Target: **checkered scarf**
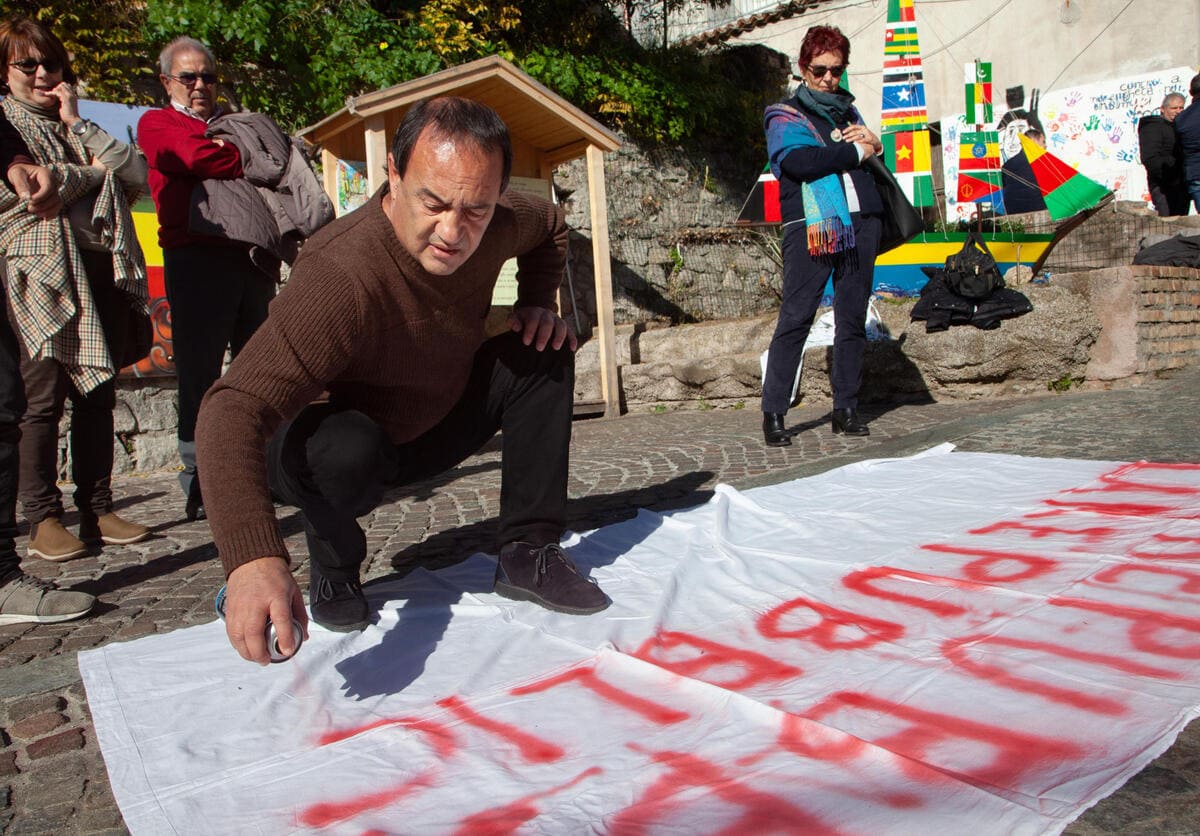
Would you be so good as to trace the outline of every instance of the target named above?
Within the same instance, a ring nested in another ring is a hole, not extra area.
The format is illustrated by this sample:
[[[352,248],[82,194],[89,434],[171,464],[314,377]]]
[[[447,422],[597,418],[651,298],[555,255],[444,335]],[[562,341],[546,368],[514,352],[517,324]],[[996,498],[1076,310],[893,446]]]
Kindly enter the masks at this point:
[[[75,238],[65,212],[50,220],[40,220],[26,211],[23,203],[8,188],[0,188],[0,252],[6,263],[8,299],[23,342],[32,359],[53,358],[62,365],[79,391],[86,393],[114,376],[116,371],[93,300]],[[137,240],[127,195],[115,173],[107,171],[94,203],[93,218],[105,247],[112,251],[115,285],[127,294],[133,308],[148,311],[148,291],[144,256]],[[19,130],[36,161],[46,166],[56,175],[64,205],[68,206],[88,195],[90,179],[85,168],[91,161],[79,138],[66,131],[62,121],[39,117],[8,96],[2,105],[10,122]]]

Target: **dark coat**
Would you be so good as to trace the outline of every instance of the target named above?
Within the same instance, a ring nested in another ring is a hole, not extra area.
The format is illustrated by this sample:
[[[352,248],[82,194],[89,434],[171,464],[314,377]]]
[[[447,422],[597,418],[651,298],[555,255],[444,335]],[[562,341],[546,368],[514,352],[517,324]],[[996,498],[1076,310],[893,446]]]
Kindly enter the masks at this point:
[[[1168,187],[1176,186],[1184,181],[1183,160],[1179,138],[1174,125],[1159,114],[1142,117],[1138,124],[1138,133],[1141,162],[1146,169],[1149,187]]]
[[[301,242],[334,217],[333,206],[299,151],[277,125],[266,115],[253,113],[236,113],[223,116],[209,124],[206,136],[226,141],[238,147],[244,176],[236,179],[205,179],[194,190],[189,226],[192,233],[225,238],[251,245],[251,258],[270,275],[277,275],[279,261],[294,263]]]
[[[996,288],[987,298],[980,300],[969,300],[953,292],[946,283],[943,268],[922,267],[923,271],[930,276],[910,314],[911,321],[925,320],[927,333],[947,330],[952,325],[972,325],[981,330],[991,330],[999,327],[1001,320],[1016,317],[1032,311],[1032,305],[1026,296],[1018,291],[1005,287]]]
[[[796,97],[792,97],[785,104],[804,113],[818,132],[825,145],[821,147],[806,147],[793,150],[779,162],[783,175],[780,179],[780,199],[782,215],[786,222],[805,219],[801,183],[814,181],[831,174],[848,174],[857,193],[861,215],[883,215],[884,208],[873,178],[867,170],[860,167],[857,151],[853,143],[837,141],[831,137],[835,126],[820,116],[804,108]]]
[[[1190,181],[1200,180],[1200,102],[1193,98],[1193,102],[1177,116],[1174,123],[1174,127],[1179,138],[1184,168],[1185,180]]]
[[[1194,236],[1179,235],[1140,250],[1133,259],[1133,264],[1146,265],[1196,267],[1200,267],[1200,235]]]

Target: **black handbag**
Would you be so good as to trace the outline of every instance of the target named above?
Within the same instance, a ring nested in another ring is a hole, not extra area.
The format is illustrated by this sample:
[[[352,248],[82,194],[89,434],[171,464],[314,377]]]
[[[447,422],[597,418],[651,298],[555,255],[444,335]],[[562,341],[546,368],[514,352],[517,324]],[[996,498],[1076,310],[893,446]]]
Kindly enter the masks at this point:
[[[959,252],[948,257],[945,262],[945,280],[948,287],[956,294],[970,300],[984,300],[996,290],[1005,286],[1003,277],[986,243],[976,231],[971,231]]]
[[[124,330],[118,342],[120,347],[117,354],[113,358],[118,371],[136,364],[150,354],[154,339],[154,330],[151,317],[142,310],[140,305],[129,299],[129,305],[125,313]]]
[[[924,231],[924,222],[920,214],[913,206],[892,173],[877,155],[865,159],[861,165],[872,175],[884,206],[883,229],[878,253],[882,254],[902,245]]]

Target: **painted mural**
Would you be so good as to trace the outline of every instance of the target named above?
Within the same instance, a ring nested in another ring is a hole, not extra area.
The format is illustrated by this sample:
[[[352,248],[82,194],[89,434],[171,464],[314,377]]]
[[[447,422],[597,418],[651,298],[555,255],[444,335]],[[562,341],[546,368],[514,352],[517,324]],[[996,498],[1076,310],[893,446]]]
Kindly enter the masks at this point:
[[[1123,79],[1108,81],[1050,91],[1040,96],[1034,90],[1030,107],[1010,100],[1008,109],[994,125],[1001,133],[1001,155],[1005,163],[1019,151],[1019,142],[1009,141],[1030,127],[1040,127],[1044,131],[1047,150],[1084,174],[1115,192],[1117,200],[1150,202],[1144,172],[1139,159],[1136,125],[1141,116],[1156,112],[1167,92],[1184,92],[1195,71],[1187,66]],[[962,112],[942,117],[942,147],[956,149],[967,126]],[[954,191],[947,189],[946,216],[952,220],[968,220],[975,211],[975,204],[960,204]],[[943,172],[947,183],[957,182],[959,172],[958,155],[943,153]]]
[[[154,206],[149,197],[145,197],[133,207],[133,217],[138,238],[146,261],[149,296],[150,314],[153,330],[153,343],[149,355],[138,363],[123,369],[120,376],[143,378],[175,376],[172,355],[172,334],[169,308],[166,297],[163,270],[163,254],[158,242],[158,221]]]

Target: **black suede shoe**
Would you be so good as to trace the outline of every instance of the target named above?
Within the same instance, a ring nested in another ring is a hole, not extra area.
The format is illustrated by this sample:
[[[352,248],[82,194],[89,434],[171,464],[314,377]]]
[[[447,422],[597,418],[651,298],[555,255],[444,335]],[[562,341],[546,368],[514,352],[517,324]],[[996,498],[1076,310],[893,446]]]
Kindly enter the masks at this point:
[[[851,436],[866,436],[870,434],[867,426],[860,419],[856,409],[834,409],[832,415],[832,433],[837,434],[845,434]]]
[[[206,513],[202,501],[199,497],[189,497],[185,504],[185,515],[188,522],[206,519]]]
[[[791,438],[795,433],[786,429],[784,422],[784,415],[780,413],[763,413],[763,428],[765,445],[775,447],[788,446],[792,444]]]
[[[611,602],[595,582],[580,575],[574,564],[557,543],[539,547],[523,542],[507,543],[501,550],[498,561],[495,591],[504,597],[520,601],[530,601],[557,612],[583,615],[596,613],[608,607]]]
[[[363,630],[369,623],[367,602],[359,581],[348,582],[333,581],[324,577],[315,563],[310,561],[310,610],[313,621],[329,630],[337,632],[349,632]]]
[[[199,483],[198,478],[191,484],[185,505],[185,515],[188,522],[206,519],[206,515]]]

